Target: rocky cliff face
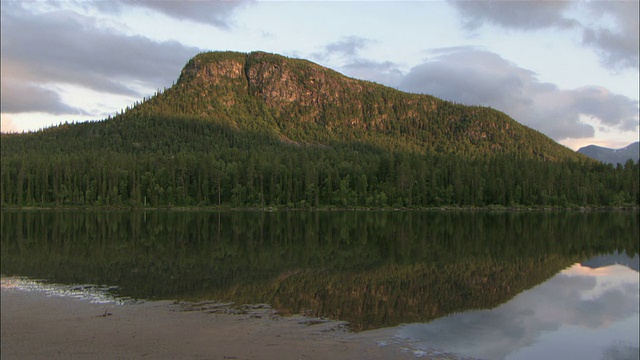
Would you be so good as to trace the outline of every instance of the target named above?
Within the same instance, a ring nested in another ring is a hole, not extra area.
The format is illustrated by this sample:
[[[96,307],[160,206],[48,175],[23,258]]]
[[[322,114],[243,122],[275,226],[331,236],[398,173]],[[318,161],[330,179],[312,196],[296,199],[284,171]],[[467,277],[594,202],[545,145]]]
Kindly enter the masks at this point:
[[[179,84],[190,87],[195,84],[200,87],[218,88],[215,95],[219,96],[231,89],[228,85],[233,82],[233,91],[246,92],[265,104],[278,116],[294,117],[296,122],[310,122],[331,127],[342,125],[354,127],[383,129],[386,122],[399,118],[418,117],[417,105],[422,112],[436,110],[436,100],[426,96],[413,96],[369,82],[352,79],[308,61],[288,58],[261,52],[255,52],[247,54],[227,53],[204,54],[195,58],[183,69]]]
[[[197,84],[202,83],[213,85],[218,85],[231,79],[240,79],[244,77],[244,56],[237,55],[232,57],[228,56],[224,57],[220,56],[204,56],[207,54],[203,54],[192,58],[182,71],[179,80],[178,84],[193,83]]]

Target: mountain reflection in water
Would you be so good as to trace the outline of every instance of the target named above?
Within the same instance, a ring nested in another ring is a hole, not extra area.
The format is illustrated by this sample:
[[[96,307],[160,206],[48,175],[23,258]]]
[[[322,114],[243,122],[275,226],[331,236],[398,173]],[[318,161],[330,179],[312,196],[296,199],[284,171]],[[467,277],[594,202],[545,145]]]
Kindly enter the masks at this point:
[[[2,211],[2,275],[21,276],[64,284],[93,284],[114,286],[118,296],[136,299],[160,299],[233,302],[239,305],[265,303],[283,314],[300,313],[346,321],[357,331],[433,320],[464,311],[493,308],[542,283],[564,269],[597,254],[615,252],[638,253],[638,212],[495,212],[358,211],[278,212],[242,211],[221,212],[161,211],[148,212]],[[504,335],[507,339],[518,332],[508,330]]]

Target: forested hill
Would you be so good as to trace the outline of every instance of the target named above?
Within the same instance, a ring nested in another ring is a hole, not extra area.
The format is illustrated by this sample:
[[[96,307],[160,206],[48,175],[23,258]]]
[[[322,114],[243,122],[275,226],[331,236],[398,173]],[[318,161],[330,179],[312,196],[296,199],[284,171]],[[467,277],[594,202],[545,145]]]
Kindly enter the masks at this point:
[[[577,159],[581,156],[545,136],[514,121],[505,114],[489,108],[463,106],[440,100],[431,96],[404,93],[375,83],[352,79],[308,61],[259,52],[249,53],[216,52],[197,55],[185,66],[177,84],[165,93],[135,108],[134,113],[139,116],[155,114],[187,115],[210,119],[244,131],[264,131],[277,136],[281,141],[302,144],[327,145],[356,142],[375,146],[385,150],[424,153],[457,154],[470,157],[510,153],[525,157],[536,157],[553,160],[562,159]]]
[[[176,84],[102,122],[67,124],[33,133],[2,135],[2,190],[0,202],[4,205],[169,206],[281,206],[289,207],[346,206],[406,207],[456,205],[475,206],[498,205],[638,205],[638,163],[617,169],[591,160],[564,147],[540,133],[523,126],[502,113],[489,108],[455,104],[426,95],[410,94],[369,82],[352,79],[308,61],[259,52],[250,53],[216,52],[197,55],[184,67]]]

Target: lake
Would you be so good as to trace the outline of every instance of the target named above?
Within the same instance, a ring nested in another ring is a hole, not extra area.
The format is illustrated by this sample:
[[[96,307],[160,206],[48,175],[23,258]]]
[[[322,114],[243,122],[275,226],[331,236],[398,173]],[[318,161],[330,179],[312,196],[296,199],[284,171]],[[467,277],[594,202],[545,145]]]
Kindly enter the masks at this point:
[[[385,328],[395,329],[387,344],[402,345],[417,356],[498,359],[571,358],[614,359],[638,358],[638,280],[639,220],[637,211],[580,212],[576,211],[506,212],[475,211],[139,211],[2,211],[2,277],[20,283],[21,287],[126,304],[154,300],[177,300],[187,309],[212,312],[243,313],[248,308],[271,308],[283,315],[297,314],[343,321],[349,330],[356,332]]]

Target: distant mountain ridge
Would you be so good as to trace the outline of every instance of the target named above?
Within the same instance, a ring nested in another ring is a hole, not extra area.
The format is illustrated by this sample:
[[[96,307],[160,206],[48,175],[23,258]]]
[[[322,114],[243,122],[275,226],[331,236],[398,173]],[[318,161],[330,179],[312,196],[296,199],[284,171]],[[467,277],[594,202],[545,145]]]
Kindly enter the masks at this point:
[[[618,149],[613,149],[594,145],[590,145],[580,148],[577,152],[604,163],[609,163],[614,165],[618,164],[625,164],[630,159],[634,162],[638,162],[640,158],[640,142],[635,142],[625,147]]]

